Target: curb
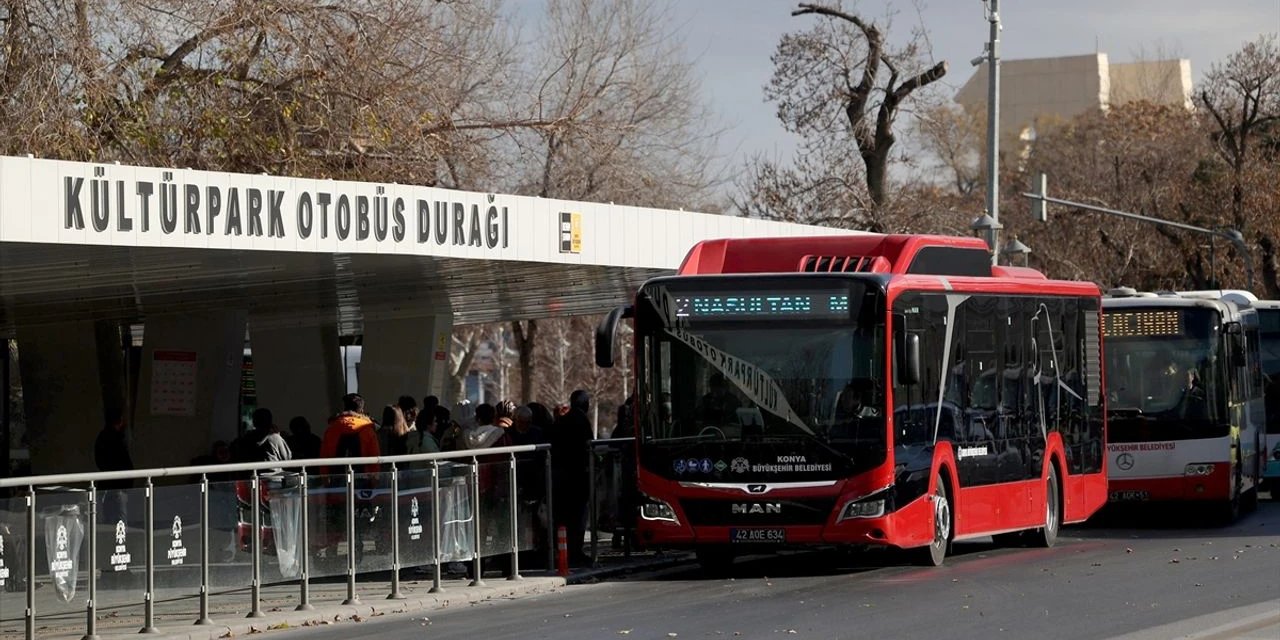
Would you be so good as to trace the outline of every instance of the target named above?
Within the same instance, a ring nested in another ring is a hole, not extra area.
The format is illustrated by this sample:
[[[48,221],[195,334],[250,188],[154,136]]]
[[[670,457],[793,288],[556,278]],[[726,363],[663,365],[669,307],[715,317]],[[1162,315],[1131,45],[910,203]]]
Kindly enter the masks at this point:
[[[208,626],[193,627],[177,632],[162,630],[160,634],[146,636],[158,640],[211,640],[310,627],[321,627],[348,622],[361,622],[386,615],[430,612],[457,606],[498,599],[527,596],[553,592],[567,584],[561,577],[527,577],[515,582],[498,577],[482,587],[456,588],[434,594],[410,595],[401,600],[370,599],[354,605],[321,605],[310,611],[294,611],[268,614],[258,619],[239,619],[229,624],[218,622]],[[138,637],[136,632],[119,636]],[[115,633],[104,633],[102,637],[112,637]]]
[[[1256,631],[1273,629],[1280,633],[1280,598],[1251,605],[1244,606],[1199,616],[1115,637],[1110,640],[1166,640],[1175,638],[1186,640],[1224,640],[1238,637],[1242,634]]]

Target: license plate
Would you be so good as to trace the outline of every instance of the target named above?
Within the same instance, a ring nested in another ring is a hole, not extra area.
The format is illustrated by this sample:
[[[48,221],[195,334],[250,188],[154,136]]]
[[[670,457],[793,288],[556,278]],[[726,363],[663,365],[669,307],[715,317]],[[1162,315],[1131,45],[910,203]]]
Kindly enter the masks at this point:
[[[1145,501],[1149,499],[1149,494],[1145,491],[1114,491],[1116,492],[1111,492],[1109,497],[1111,501],[1121,502],[1128,501]]]
[[[779,528],[736,528],[730,530],[730,541],[736,543],[785,543],[786,539],[786,530]]]

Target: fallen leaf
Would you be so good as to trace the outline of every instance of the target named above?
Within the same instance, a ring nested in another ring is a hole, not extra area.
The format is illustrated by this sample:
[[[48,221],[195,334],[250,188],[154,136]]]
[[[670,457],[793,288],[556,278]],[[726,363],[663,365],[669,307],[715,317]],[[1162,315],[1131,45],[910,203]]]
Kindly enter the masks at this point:
[[[625,629],[623,630],[619,630],[618,633],[620,635],[628,635],[630,634],[632,630],[630,629]]]

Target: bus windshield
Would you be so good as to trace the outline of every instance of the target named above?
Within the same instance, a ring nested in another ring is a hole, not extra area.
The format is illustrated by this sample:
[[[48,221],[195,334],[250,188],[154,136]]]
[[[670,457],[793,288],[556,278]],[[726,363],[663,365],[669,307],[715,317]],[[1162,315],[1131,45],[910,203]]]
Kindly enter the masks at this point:
[[[885,460],[883,307],[880,289],[853,280],[825,279],[817,287],[809,275],[803,285],[752,280],[750,288],[741,282],[667,282],[647,287],[639,298],[638,317],[643,363],[642,396],[641,441],[668,453],[641,457],[666,475],[742,480],[783,477],[828,476],[868,468]]]
[[[1266,433],[1271,434],[1280,434],[1280,309],[1259,309],[1261,363],[1264,376],[1264,393],[1266,413]]]
[[[1110,442],[1134,442],[1219,437],[1228,434],[1225,401],[1226,388],[1218,355],[1220,315],[1214,309],[1182,307],[1141,309],[1129,308],[1107,310],[1104,316],[1104,329]]]

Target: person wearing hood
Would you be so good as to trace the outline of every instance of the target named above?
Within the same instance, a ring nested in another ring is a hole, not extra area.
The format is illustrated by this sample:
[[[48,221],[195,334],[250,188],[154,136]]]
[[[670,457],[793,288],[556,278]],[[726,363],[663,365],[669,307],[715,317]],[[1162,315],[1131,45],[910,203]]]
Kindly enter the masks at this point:
[[[475,426],[463,428],[461,434],[462,448],[467,449],[483,449],[498,446],[509,446],[510,440],[506,430],[494,424],[496,412],[494,407],[486,403],[482,403],[476,407],[475,416],[476,422]]]
[[[232,457],[237,462],[264,462],[287,461],[292,459],[292,451],[275,425],[272,412],[265,408],[258,408],[253,413],[252,418],[253,430],[246,433],[233,445]]]
[[[320,458],[367,457],[375,457],[380,455],[379,439],[377,433],[377,428],[364,411],[364,400],[359,394],[351,393],[343,397],[343,411],[329,420],[321,445]],[[366,466],[366,472],[375,473],[379,471],[377,464]]]

